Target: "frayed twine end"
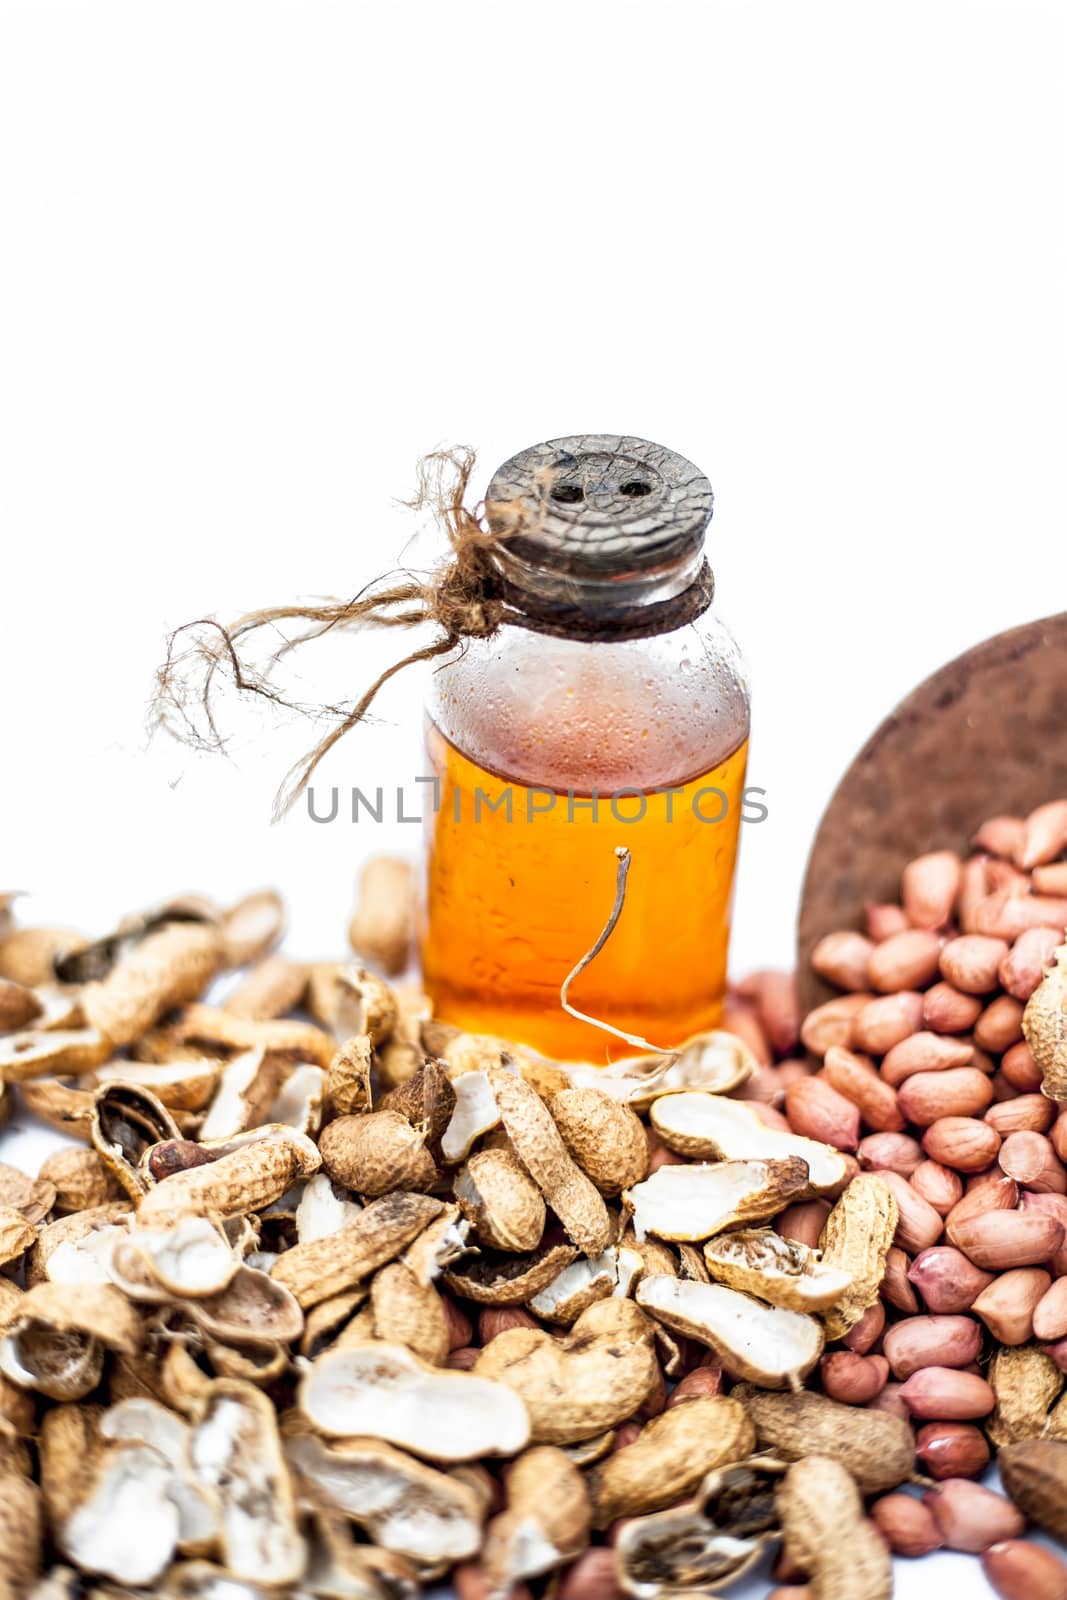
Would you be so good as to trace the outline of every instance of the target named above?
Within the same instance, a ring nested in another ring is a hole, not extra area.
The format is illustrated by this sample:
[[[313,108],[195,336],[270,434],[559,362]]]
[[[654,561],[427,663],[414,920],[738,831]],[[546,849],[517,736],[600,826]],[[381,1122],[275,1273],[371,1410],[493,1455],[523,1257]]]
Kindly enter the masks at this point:
[[[447,654],[469,638],[490,638],[512,613],[500,596],[491,552],[523,525],[518,513],[505,534],[483,528],[484,507],[465,504],[476,455],[468,447],[432,452],[420,462],[417,493],[406,505],[415,511],[429,509],[449,540],[450,556],[429,574],[385,574],[348,600],[327,600],[315,605],[292,605],[252,611],[226,626],[210,615],[183,625],[168,637],[166,659],[158,670],[148,718],[149,735],[162,731],[194,750],[222,753],[227,749],[217,710],[221,693],[227,688],[267,701],[274,707],[331,723],[328,731],[288,771],[275,797],[274,821],[283,818],[304,791],[317,768],[333,747],[364,719],[383,685],[406,667]],[[273,680],[278,666],[292,651],[337,629],[413,626],[432,623],[441,631],[434,641],[393,663],[351,704],[309,706],[289,697]],[[258,669],[247,657],[248,646],[268,627],[282,634],[282,643]],[[286,624],[305,625],[290,638],[282,632]]]

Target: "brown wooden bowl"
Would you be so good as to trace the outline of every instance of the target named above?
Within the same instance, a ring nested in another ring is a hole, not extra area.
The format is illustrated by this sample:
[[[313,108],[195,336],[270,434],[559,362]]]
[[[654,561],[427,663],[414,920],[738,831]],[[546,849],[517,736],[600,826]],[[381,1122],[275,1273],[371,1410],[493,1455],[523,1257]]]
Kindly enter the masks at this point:
[[[996,814],[1024,814],[1046,800],[1067,795],[1067,612],[1003,632],[960,655],[923,682],[882,723],[843,776],[824,814],[809,855],[798,921],[797,970],[801,1006],[805,1012],[834,993],[809,969],[810,952],[819,939],[832,929],[861,926],[866,902],[897,899],[901,870],[912,857],[928,850],[951,848],[965,852],[982,820]]]

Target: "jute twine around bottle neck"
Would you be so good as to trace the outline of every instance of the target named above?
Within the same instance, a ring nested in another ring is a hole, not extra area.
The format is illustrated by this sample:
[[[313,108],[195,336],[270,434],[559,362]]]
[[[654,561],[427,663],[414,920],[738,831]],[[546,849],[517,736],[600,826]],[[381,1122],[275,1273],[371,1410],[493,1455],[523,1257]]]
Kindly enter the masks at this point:
[[[184,625],[169,638],[166,660],[158,671],[150,723],[194,748],[222,750],[226,744],[216,719],[214,700],[221,681],[283,709],[309,711],[286,696],[274,681],[274,670],[288,653],[337,629],[436,627],[436,639],[406,654],[382,671],[351,705],[316,707],[313,713],[331,721],[329,729],[286,775],[275,800],[275,818],[285,815],[305,789],[319,765],[336,744],[363,721],[386,682],[410,666],[444,656],[470,640],[491,640],[504,626],[591,642],[617,642],[662,634],[693,622],[711,605],[715,581],[706,560],[687,589],[666,600],[599,607],[548,600],[509,580],[501,570],[500,553],[511,534],[490,531],[483,524],[484,507],[468,508],[466,494],[475,459],[471,451],[437,452],[424,460],[414,509],[429,506],[450,543],[449,557],[430,574],[380,578],[350,599],[255,610],[226,625],[209,616]],[[265,670],[256,670],[242,653],[259,631],[294,625],[299,629],[271,657]]]

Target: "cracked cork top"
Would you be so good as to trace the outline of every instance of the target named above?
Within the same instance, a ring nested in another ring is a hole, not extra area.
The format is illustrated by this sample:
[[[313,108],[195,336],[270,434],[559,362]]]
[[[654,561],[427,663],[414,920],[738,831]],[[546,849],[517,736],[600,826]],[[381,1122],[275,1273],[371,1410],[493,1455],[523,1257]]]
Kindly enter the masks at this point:
[[[594,579],[672,566],[698,555],[713,508],[713,489],[704,474],[690,461],[663,446],[635,437],[611,435],[580,435],[551,440],[527,448],[502,465],[493,476],[486,495],[486,514],[492,531],[506,537],[509,556],[574,577]]]

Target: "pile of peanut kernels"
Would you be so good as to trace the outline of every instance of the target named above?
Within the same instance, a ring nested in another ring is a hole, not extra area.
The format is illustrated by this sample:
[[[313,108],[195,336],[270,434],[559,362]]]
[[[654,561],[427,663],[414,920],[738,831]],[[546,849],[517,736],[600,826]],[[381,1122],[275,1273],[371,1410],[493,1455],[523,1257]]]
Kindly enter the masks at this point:
[[[1067,1180],[1050,1092],[1067,1085],[1062,970],[1050,964],[1067,922],[1067,803],[985,826],[968,863],[938,852],[908,867],[901,907],[870,907],[868,933],[835,933],[816,950],[817,969],[845,992],[800,1023],[790,978],[758,973],[733,995],[723,1030],[605,1069],[551,1063],[519,1046],[440,1023],[417,988],[399,981],[411,941],[411,874],[402,862],[378,860],[367,868],[349,938],[362,961],[295,962],[279,952],[283,907],[268,891],[227,909],[193,896],[130,917],[103,938],[23,924],[0,896],[0,1120],[36,1117],[69,1137],[32,1176],[0,1164],[0,1600],[160,1595],[202,1600],[402,1600],[449,1579],[462,1599],[656,1600],[721,1590],[772,1562],[777,1600],[881,1600],[893,1592],[890,1552],[975,1551],[1002,1600],[1067,1600],[1067,1566],[1023,1535],[1029,1522],[1067,1538],[1067,1317],[1057,1275],[1067,1258]],[[993,1442],[1009,1499],[977,1484]]]

